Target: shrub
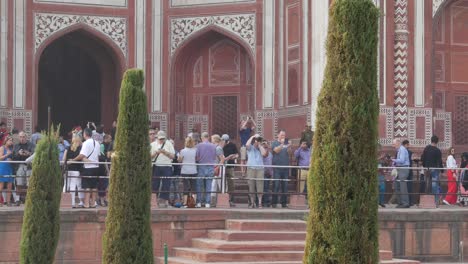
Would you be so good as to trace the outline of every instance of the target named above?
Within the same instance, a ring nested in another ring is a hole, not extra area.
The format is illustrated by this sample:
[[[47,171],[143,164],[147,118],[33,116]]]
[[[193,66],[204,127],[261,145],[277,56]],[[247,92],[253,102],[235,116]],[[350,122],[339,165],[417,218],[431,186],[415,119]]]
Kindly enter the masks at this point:
[[[112,159],[112,164],[109,189],[109,205],[106,223],[106,229],[103,240],[103,263],[115,264],[120,263],[134,263],[145,264],[154,262],[151,228],[150,224],[151,174],[151,163],[148,134],[148,124],[147,101],[143,88],[144,79],[142,70],[132,69],[125,72],[120,93],[120,100],[115,143],[115,153]]]
[[[377,162],[376,158],[378,130],[377,130],[379,107],[377,92],[377,64],[378,22],[379,12],[371,0],[335,0],[331,6],[329,27],[327,41],[327,62],[322,90],[318,99],[317,121],[314,139],[314,149],[308,182],[310,213],[308,224],[304,263],[326,264],[331,263],[344,263],[348,264],[377,263],[379,259],[378,252],[377,191]]]
[[[43,135],[36,147],[32,170],[32,174],[29,180],[29,184],[24,213],[20,246],[20,263],[25,264],[49,264],[54,262],[56,249],[59,237],[60,225],[60,215],[59,211],[63,180],[61,175],[61,171],[59,162],[58,137],[58,131],[54,131],[53,126],[49,132]]]

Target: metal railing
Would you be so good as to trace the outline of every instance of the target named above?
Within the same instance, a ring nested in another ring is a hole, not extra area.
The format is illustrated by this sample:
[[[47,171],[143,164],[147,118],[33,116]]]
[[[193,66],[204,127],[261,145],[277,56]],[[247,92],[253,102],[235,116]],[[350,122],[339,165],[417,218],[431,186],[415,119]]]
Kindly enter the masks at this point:
[[[236,164],[204,164],[174,163],[161,165],[153,163],[155,167],[168,166],[181,166],[185,165],[200,166],[220,166],[219,174],[201,178],[198,176],[191,177],[179,175],[156,175],[152,174],[152,182],[170,180],[169,190],[166,185],[160,184],[160,188],[152,191],[160,195],[166,193],[177,193],[180,197],[185,191],[180,190],[181,180],[188,179],[217,181],[216,189],[206,190],[202,193],[217,194],[244,195],[255,195],[259,194],[274,195],[294,195],[292,194],[307,195],[304,191],[299,189],[300,183],[306,180],[300,178],[300,170],[307,170],[309,167],[297,166],[261,165],[251,166]],[[462,172],[468,171],[468,168],[455,168],[449,169],[457,172],[458,178],[450,180],[441,178],[442,172],[433,184],[433,177],[428,177],[431,171],[447,171],[447,168],[402,167],[379,167],[376,177],[384,176],[383,179],[379,179],[379,184],[385,184],[385,191],[380,190],[379,195],[393,195],[400,196],[407,194],[395,191],[387,191],[388,184],[400,184],[403,182],[414,187],[416,186],[417,191],[411,190],[406,193],[411,196],[418,195],[429,194],[441,197],[444,196],[464,196],[468,197],[468,194],[460,193],[460,185],[464,183],[461,179]],[[249,178],[248,176],[236,177],[227,177],[226,172],[227,168],[238,169],[242,167],[251,168],[298,170],[297,177],[292,177],[289,171],[286,177],[274,177],[274,176],[259,178]],[[256,192],[233,190],[227,190],[227,180],[238,182],[250,180],[268,182],[268,185],[277,182],[288,185],[294,184],[294,191],[291,191],[291,186],[286,186],[286,192],[276,192],[270,188],[268,192],[257,190]],[[73,192],[78,190],[70,190],[69,180],[75,178],[83,179],[86,178],[97,178],[98,181],[103,179],[108,180],[112,162],[92,162],[92,164],[104,165],[108,168],[106,175],[76,176],[70,176],[68,173],[68,167],[72,164],[90,164],[90,162],[61,162],[62,172],[65,187],[64,192]],[[25,194],[28,189],[20,189],[16,188],[17,179],[26,178],[26,184],[29,177],[29,172],[24,175],[0,175],[0,179],[5,178],[13,178],[11,190],[0,190],[3,192],[16,192],[16,194]],[[413,179],[400,179],[394,176],[388,176],[392,170],[409,170],[416,172]],[[457,187],[457,192],[443,192],[440,187],[451,183],[456,183]],[[14,165],[25,164],[30,168],[31,164],[23,161],[0,161],[0,163],[6,163]],[[174,191],[170,189],[174,181],[177,185]],[[190,193],[200,193],[197,187],[197,190],[190,190]],[[107,190],[98,189],[98,191],[107,193]],[[79,190],[81,192],[89,192],[89,190]],[[433,190],[435,186],[438,190]],[[8,183],[3,185],[5,188]],[[467,179],[466,183],[468,183],[468,174]]]

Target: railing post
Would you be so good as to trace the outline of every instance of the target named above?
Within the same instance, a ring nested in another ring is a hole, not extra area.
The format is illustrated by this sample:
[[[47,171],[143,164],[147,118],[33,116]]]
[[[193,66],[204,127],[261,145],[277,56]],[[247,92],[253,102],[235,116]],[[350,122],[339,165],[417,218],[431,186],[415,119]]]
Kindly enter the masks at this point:
[[[226,193],[226,178],[225,174],[226,166],[224,163],[221,167],[220,173],[221,175],[221,192],[222,194]]]
[[[168,248],[166,243],[164,243],[164,263],[167,264],[168,264]]]

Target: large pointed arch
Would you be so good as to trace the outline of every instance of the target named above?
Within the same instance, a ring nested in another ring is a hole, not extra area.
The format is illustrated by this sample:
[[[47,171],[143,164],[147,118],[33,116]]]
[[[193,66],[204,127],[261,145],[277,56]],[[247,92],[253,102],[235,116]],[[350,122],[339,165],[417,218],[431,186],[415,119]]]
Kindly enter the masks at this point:
[[[33,74],[33,83],[32,87],[33,103],[34,123],[38,125],[39,117],[39,113],[45,109],[39,109],[39,99],[40,64],[41,60],[44,56],[44,52],[51,46],[68,38],[73,38],[77,39],[76,46],[91,57],[96,64],[100,73],[100,91],[102,99],[99,107],[101,115],[99,121],[109,127],[117,115],[118,96],[121,77],[123,72],[127,66],[127,61],[121,46],[117,45],[116,42],[103,33],[96,29],[85,23],[78,23],[66,27],[51,34],[38,45],[34,55]],[[87,120],[73,120],[78,124],[82,124]]]

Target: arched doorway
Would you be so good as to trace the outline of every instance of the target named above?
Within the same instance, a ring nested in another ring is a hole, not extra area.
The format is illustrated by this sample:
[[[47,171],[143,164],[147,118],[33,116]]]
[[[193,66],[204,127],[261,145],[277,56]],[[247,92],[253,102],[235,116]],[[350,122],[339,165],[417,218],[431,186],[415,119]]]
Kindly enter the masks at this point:
[[[49,120],[49,109],[51,122],[55,124],[61,123],[61,131],[64,135],[74,126],[78,125],[85,126],[89,121],[98,124],[104,124],[108,129],[117,116],[118,94],[122,71],[122,66],[111,47],[93,33],[83,28],[78,28],[52,41],[42,50],[37,67],[37,124],[42,128],[46,128]]]
[[[454,0],[452,1],[446,1],[437,14],[434,19],[433,42],[434,51],[433,68],[434,88],[433,97],[433,106],[436,111],[449,112],[452,116],[452,145],[456,147],[458,152],[468,148],[468,44],[468,29],[466,26],[468,23],[468,1],[464,0]],[[445,127],[441,124],[435,124],[435,134],[443,134]]]
[[[172,67],[171,83],[172,99],[171,104],[172,114],[176,120],[176,138],[181,141],[187,133],[193,129],[201,132],[206,130],[210,133],[227,134],[236,142],[238,135],[238,126],[240,119],[248,115],[253,115],[255,104],[254,100],[255,82],[255,69],[252,57],[247,48],[239,41],[222,32],[211,29],[201,33],[182,46],[175,56]]]

